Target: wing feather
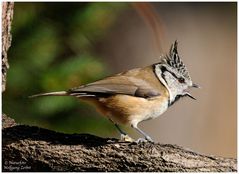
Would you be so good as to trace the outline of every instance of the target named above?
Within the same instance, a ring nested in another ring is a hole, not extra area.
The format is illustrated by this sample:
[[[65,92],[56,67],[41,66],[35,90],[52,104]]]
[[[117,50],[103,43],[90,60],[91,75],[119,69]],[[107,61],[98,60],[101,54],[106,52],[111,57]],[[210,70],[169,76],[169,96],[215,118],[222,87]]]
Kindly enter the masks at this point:
[[[80,93],[84,93],[93,95],[97,96],[108,96],[118,94],[122,94],[146,98],[160,95],[159,91],[155,90],[146,80],[140,80],[137,78],[133,77],[129,77],[121,74],[122,75],[118,75],[106,78],[102,80],[96,81],[96,82],[85,85],[75,88],[69,90],[68,92],[72,95],[80,95]]]

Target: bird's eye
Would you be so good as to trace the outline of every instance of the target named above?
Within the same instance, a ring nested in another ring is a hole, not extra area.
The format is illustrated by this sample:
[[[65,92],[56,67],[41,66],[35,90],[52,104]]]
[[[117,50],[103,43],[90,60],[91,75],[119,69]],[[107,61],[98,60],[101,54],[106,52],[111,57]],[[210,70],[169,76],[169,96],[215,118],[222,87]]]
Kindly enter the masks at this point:
[[[181,77],[177,80],[181,83],[184,83],[185,81],[185,79]]]

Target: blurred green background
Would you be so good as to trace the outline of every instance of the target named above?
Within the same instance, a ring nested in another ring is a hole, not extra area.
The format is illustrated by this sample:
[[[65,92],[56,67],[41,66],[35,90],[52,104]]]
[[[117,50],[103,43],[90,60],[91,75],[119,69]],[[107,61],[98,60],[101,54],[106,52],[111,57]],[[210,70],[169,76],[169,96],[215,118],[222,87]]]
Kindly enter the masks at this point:
[[[104,137],[119,137],[116,129],[108,120],[95,111],[94,107],[77,99],[69,97],[47,97],[28,99],[29,95],[45,92],[64,90],[103,78],[103,77],[137,67],[143,67],[158,62],[161,54],[167,54],[171,43],[177,39],[179,43],[178,50],[181,57],[190,73],[192,80],[203,88],[189,91],[198,100],[194,101],[186,97],[177,102],[158,118],[141,123],[139,127],[146,132],[156,141],[162,143],[177,144],[205,154],[233,157],[237,157],[237,96],[236,76],[237,68],[237,2],[222,3],[196,2],[183,2],[122,3],[101,3],[95,2],[89,3],[73,2],[67,3],[15,3],[12,31],[13,35],[12,42],[9,52],[9,60],[10,68],[7,75],[7,87],[3,95],[3,112],[15,119],[19,123],[44,127],[52,130],[69,133],[89,133]],[[135,131],[127,127],[122,127],[134,138],[140,137]]]
[[[28,96],[33,94],[51,91],[64,90],[94,81],[110,74],[110,69],[100,56],[96,54],[94,50],[114,24],[117,17],[129,6],[124,3],[15,3],[12,30],[12,44],[9,53],[9,60],[10,68],[8,72],[7,89],[3,96],[3,112],[14,118],[19,123],[39,126],[62,132],[71,133],[80,133],[84,132],[107,136],[113,136],[117,134],[113,125],[105,118],[100,117],[94,108],[72,97],[51,97],[28,99]]]

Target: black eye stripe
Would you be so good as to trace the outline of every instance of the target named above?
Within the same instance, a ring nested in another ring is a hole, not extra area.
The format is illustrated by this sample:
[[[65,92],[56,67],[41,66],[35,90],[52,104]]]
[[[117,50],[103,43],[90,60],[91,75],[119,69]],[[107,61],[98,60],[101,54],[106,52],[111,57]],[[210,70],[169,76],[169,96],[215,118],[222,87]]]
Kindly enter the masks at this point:
[[[168,72],[170,73],[177,79],[179,78],[172,72]]]
[[[177,79],[179,78],[175,75],[175,73],[168,71],[166,67],[162,66],[161,69],[163,75],[165,71],[169,72],[171,74]]]

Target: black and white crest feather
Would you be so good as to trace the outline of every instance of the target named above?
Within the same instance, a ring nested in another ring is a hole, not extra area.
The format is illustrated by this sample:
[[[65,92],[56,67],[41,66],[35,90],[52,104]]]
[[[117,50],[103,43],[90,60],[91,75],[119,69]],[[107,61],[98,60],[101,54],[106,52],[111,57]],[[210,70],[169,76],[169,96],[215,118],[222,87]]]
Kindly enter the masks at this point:
[[[163,60],[163,62],[167,64],[173,68],[175,69],[186,78],[189,80],[191,80],[189,73],[187,70],[186,66],[184,64],[178,54],[177,47],[178,44],[177,39],[172,45],[170,50],[169,55],[166,56]]]

